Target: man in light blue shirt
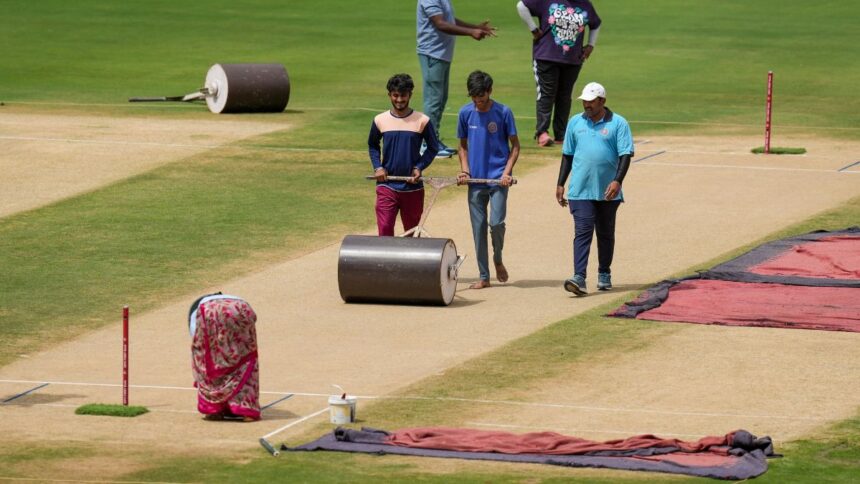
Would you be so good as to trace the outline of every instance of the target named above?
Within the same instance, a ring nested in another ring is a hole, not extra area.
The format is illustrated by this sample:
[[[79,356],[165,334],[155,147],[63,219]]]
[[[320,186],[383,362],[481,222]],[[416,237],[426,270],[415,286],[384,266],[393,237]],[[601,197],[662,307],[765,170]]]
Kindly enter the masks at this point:
[[[453,56],[456,35],[470,36],[476,40],[481,40],[488,36],[495,36],[495,28],[487,21],[477,25],[465,22],[455,17],[450,0],[418,0],[416,20],[417,42],[417,51],[423,79],[423,111],[430,119],[439,140],[439,157],[451,157],[456,151],[442,144],[439,134],[442,115],[447,102],[450,68]]]
[[[598,261],[598,290],[611,290],[611,265],[614,253],[616,212],[623,200],[621,186],[628,170],[633,153],[633,140],[629,125],[625,119],[605,106],[606,92],[602,85],[593,82],[586,85],[579,99],[583,102],[584,112],[571,118],[567,127],[562,152],[562,158],[556,190],[556,198],[561,207],[568,206],[573,217],[575,234],[573,243],[574,275],[564,282],[564,288],[578,296],[586,295],[586,273],[591,243],[595,230],[597,237]],[[568,186],[566,199],[564,186],[567,181]]]

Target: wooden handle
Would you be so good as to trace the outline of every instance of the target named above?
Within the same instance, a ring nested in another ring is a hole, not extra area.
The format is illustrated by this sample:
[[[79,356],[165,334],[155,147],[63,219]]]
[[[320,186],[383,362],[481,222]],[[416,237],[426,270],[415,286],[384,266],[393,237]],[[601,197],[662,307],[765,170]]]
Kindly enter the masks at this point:
[[[492,185],[501,183],[501,179],[490,179],[468,178],[463,181],[467,184],[488,184]],[[419,177],[419,181],[425,181],[431,184],[434,180],[445,181],[456,181],[456,177]],[[402,176],[388,176],[385,178],[389,181],[408,181],[412,179],[412,177]],[[377,178],[371,174],[364,177],[367,180],[374,180]],[[517,179],[512,177],[512,184],[517,184]]]

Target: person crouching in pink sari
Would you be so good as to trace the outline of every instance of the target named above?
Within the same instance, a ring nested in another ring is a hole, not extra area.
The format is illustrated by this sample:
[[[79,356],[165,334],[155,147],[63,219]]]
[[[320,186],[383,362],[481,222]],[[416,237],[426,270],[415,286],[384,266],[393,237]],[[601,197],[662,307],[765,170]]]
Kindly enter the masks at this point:
[[[198,409],[208,420],[241,419],[247,421],[259,420],[261,416],[259,400],[259,374],[255,325],[257,317],[250,305],[242,299],[234,296],[224,295],[219,292],[199,298],[191,307],[189,314],[189,328],[192,338],[192,366],[195,385],[198,390]]]

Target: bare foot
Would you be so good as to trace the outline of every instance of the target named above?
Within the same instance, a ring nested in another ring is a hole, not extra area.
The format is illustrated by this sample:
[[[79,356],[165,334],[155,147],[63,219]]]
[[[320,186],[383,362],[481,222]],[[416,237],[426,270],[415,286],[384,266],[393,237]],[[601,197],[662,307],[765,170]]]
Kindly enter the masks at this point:
[[[504,264],[500,263],[495,265],[497,280],[503,283],[508,281],[509,275]]]
[[[486,288],[491,286],[490,282],[485,280],[480,280],[476,282],[469,286],[470,289],[481,289]]]

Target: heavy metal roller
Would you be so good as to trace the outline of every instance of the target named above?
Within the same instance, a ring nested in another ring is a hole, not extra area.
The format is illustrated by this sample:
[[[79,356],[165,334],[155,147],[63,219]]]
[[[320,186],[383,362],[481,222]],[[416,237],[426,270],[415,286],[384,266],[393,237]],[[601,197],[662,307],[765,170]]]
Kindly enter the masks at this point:
[[[238,113],[281,112],[286,108],[290,95],[290,81],[285,66],[278,64],[214,64],[207,73],[204,87],[193,93],[182,96],[154,97],[131,97],[128,102],[181,101],[190,101],[205,100],[210,111],[214,113]]]
[[[288,75],[284,66],[279,64],[215,64],[208,71],[205,83],[207,105],[212,113],[282,112],[288,104],[290,93],[290,84]]]
[[[463,259],[458,256],[454,242],[450,239],[409,237],[387,237],[348,235],[343,240],[339,254],[338,271],[338,282],[341,296],[345,302],[372,302],[439,305],[449,305],[453,300],[456,291],[457,273]]]
[[[433,177],[422,177],[421,180],[433,188],[430,200],[418,225],[400,237],[386,237],[351,235],[345,236],[340,249],[338,265],[338,281],[341,298],[346,302],[363,302],[444,305],[449,305],[455,296],[459,269],[464,260],[464,256],[458,256],[454,242],[450,239],[426,237],[427,232],[422,228],[439,192],[444,187],[457,184],[457,178]],[[500,180],[468,179],[465,183],[497,184]],[[391,181],[407,181],[409,177],[388,176]]]

